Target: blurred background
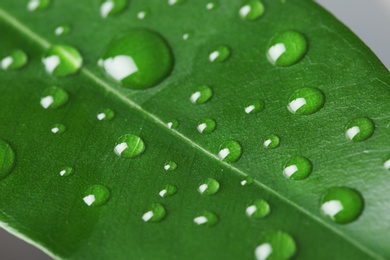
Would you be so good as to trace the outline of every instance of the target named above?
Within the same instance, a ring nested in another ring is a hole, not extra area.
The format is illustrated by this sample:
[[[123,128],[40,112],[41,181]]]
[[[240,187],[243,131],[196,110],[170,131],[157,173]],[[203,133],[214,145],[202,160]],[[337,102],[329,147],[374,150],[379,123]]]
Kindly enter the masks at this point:
[[[368,45],[385,65],[390,70],[390,0],[316,0],[345,24]],[[15,237],[0,228],[0,259],[5,260],[25,259],[32,260],[44,260],[51,259],[38,249]]]

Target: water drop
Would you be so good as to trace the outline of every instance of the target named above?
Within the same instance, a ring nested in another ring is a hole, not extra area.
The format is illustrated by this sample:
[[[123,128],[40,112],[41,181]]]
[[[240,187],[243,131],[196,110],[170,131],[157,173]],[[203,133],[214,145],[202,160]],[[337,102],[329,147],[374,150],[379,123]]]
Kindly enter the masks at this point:
[[[263,15],[264,11],[264,7],[263,3],[259,0],[247,0],[241,7],[239,11],[239,14],[242,19],[250,21],[253,21],[258,19]]]
[[[60,36],[68,34],[70,31],[70,26],[66,25],[62,25],[57,27],[56,27],[54,32],[56,36]]]
[[[202,182],[198,188],[198,192],[203,195],[207,195],[208,196],[213,195],[218,192],[219,188],[220,185],[218,181],[212,178],[207,178]]]
[[[177,187],[174,185],[167,185],[159,192],[159,196],[161,197],[165,197],[163,198],[176,194],[177,190]]]
[[[288,234],[284,232],[280,231],[270,232],[265,235],[260,241],[259,246],[256,247],[255,254],[257,260],[276,259],[290,259],[296,252],[296,245],[294,239]]]
[[[209,10],[213,10],[217,8],[219,6],[218,3],[214,2],[210,2],[206,4],[206,9]]]
[[[158,203],[155,203],[151,205],[147,211],[143,214],[142,219],[145,222],[159,222],[164,219],[165,215],[166,215],[166,211],[163,205],[162,205]]]
[[[97,114],[97,119],[100,121],[108,121],[112,120],[115,115],[115,112],[112,110],[108,108],[107,108],[100,110]]]
[[[125,8],[127,4],[127,0],[104,0],[101,5],[100,8],[100,13],[103,18],[105,18],[111,15],[117,14],[123,11]]]
[[[44,90],[41,96],[40,102],[41,106],[45,109],[51,108],[52,109],[58,108],[63,106],[67,103],[69,98],[68,94],[64,89],[54,86],[48,88]]]
[[[31,0],[28,2],[27,9],[30,11],[44,10],[45,9],[50,5],[51,1],[52,0]]]
[[[138,136],[130,134],[128,134],[121,136],[116,142],[114,152],[115,154],[122,157],[123,158],[134,158],[138,156],[143,153],[145,149],[145,145],[142,139]]]
[[[267,55],[268,58],[271,63],[278,66],[289,66],[294,64],[302,59],[306,53],[308,48],[308,44],[306,38],[301,33],[294,31],[285,31],[275,35],[270,41],[269,43]]]
[[[28,59],[27,54],[23,51],[19,49],[12,51],[9,55],[1,60],[1,68],[4,70],[15,70],[21,68],[27,64]]]
[[[69,176],[73,174],[74,172],[73,168],[71,167],[65,167],[60,171],[59,175],[60,173],[60,176]]]
[[[288,102],[289,102],[287,107],[289,111],[293,114],[306,115],[312,114],[320,110],[323,106],[325,102],[325,98],[324,94],[320,90],[313,88],[301,88],[296,91],[289,97]]]
[[[164,169],[167,171],[172,171],[176,170],[177,166],[177,164],[175,162],[171,161],[164,164]]]
[[[133,29],[126,35],[110,44],[99,63],[107,75],[124,86],[134,89],[144,89],[152,87],[164,80],[172,71],[174,60],[171,50],[167,42],[157,33],[153,31],[145,29]]]
[[[311,162],[307,158],[299,156],[298,156],[290,158],[284,165],[284,169],[283,172],[284,176],[290,179],[295,180],[301,180],[306,178],[311,174],[312,170],[312,166]]]
[[[218,217],[213,213],[209,211],[202,211],[193,219],[194,223],[200,226],[200,225],[205,226],[211,226],[215,225],[218,221]]]
[[[216,123],[213,119],[207,118],[198,122],[198,124],[197,128],[198,132],[204,134],[208,134],[214,131],[216,127]]]
[[[167,127],[170,129],[175,129],[177,128],[179,124],[178,120],[174,119],[170,120],[167,124]]]
[[[86,190],[84,194],[83,201],[89,206],[100,206],[106,203],[109,198],[110,194],[109,189],[106,187],[102,185],[93,185]]]
[[[346,129],[346,138],[353,141],[354,142],[360,142],[365,140],[372,136],[374,132],[375,128],[375,124],[374,123],[371,119],[367,118],[355,118],[348,123]]]
[[[250,101],[252,102],[248,102],[244,108],[245,113],[248,114],[255,114],[265,109],[265,105],[263,101]]]
[[[279,146],[280,142],[280,138],[276,135],[272,134],[273,135],[268,136],[264,142],[263,141],[263,145],[265,148],[272,149],[277,148]]]
[[[13,150],[9,144],[4,141],[0,139],[0,179],[4,178],[5,177],[11,172],[14,167],[15,161],[15,154]]]
[[[62,124],[56,124],[51,128],[51,132],[55,134],[59,134],[63,133],[66,129],[66,127]]]
[[[229,47],[222,45],[214,49],[209,55],[209,61],[212,62],[223,62],[227,60],[230,56],[231,52]]]
[[[250,205],[246,208],[246,215],[254,219],[261,219],[267,216],[270,212],[270,207],[268,203],[264,200],[256,200]]]
[[[65,76],[73,74],[77,72],[81,68],[83,61],[80,53],[74,48],[70,46],[66,45],[54,45],[49,49],[43,58],[42,61],[45,67],[46,72],[55,76]]]
[[[246,177],[239,183],[243,186],[247,186],[253,184],[254,181],[253,180],[251,177],[248,176]]]
[[[220,145],[219,150],[218,157],[223,161],[227,162],[232,163],[236,162],[240,157],[242,153],[242,149],[240,144],[236,141],[232,140],[229,140],[224,142]]]
[[[185,41],[186,41],[192,37],[192,34],[190,33],[185,33],[182,35],[182,39]]]
[[[332,220],[337,223],[344,224],[349,223],[357,219],[361,214],[364,208],[364,201],[362,197],[359,192],[353,189],[345,187],[334,187],[327,190],[324,194],[321,199],[321,211],[324,215]]]
[[[209,86],[203,85],[198,87],[197,87],[190,97],[190,101],[194,104],[203,104],[209,101],[213,95],[213,91]]]
[[[180,4],[185,2],[185,0],[168,0],[168,4],[172,6],[173,5]]]
[[[390,158],[386,160],[383,165],[386,170],[390,170]]]
[[[142,20],[146,18],[149,14],[147,11],[141,11],[137,13],[137,18],[140,20]]]

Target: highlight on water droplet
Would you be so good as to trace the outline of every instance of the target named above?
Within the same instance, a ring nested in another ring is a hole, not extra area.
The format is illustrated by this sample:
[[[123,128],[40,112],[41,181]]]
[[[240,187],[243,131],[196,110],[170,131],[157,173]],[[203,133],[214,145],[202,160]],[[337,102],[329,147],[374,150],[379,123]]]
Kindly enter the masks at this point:
[[[14,151],[8,143],[3,140],[0,139],[0,179],[2,179],[5,177],[13,170],[15,162],[15,155]]]
[[[190,97],[190,101],[194,104],[203,104],[207,102],[211,99],[213,95],[213,91],[211,88],[211,87],[204,85],[197,87]]]
[[[114,150],[114,153],[119,156],[123,158],[134,158],[138,156],[143,153],[145,149],[145,145],[143,141],[139,136],[131,134],[127,134],[122,136],[121,136],[116,142]]]
[[[111,43],[98,63],[109,77],[127,87],[140,90],[149,88],[155,86],[164,80],[172,72],[174,61],[174,57],[168,44],[163,37],[156,32],[146,29],[132,29],[126,35]]]
[[[206,134],[212,133],[215,129],[216,128],[216,124],[215,120],[208,118],[204,119],[203,119],[198,122],[197,129],[199,133]]]
[[[55,134],[59,134],[63,133],[66,129],[65,125],[61,124],[56,124],[51,128],[51,132]]]
[[[270,208],[269,204],[265,200],[259,199],[260,200],[256,200],[252,203],[246,208],[246,215],[251,218],[256,219],[262,219],[266,217],[270,212]]]
[[[90,187],[85,191],[83,199],[84,203],[88,205],[89,206],[100,206],[106,203],[109,198],[110,194],[109,189],[106,187],[102,185],[94,185]]]
[[[240,157],[242,153],[242,148],[240,144],[237,141],[233,140],[228,140],[226,141],[225,141],[220,145],[219,150],[218,156],[221,160],[226,162],[233,163],[237,161]]]
[[[245,105],[244,110],[246,114],[255,114],[264,110],[265,106],[265,105],[264,101],[253,101],[249,102]]]
[[[177,166],[177,164],[175,162],[171,161],[170,161],[164,164],[164,170],[168,171],[172,171],[176,170]]]
[[[265,148],[272,149],[276,148],[278,147],[280,143],[280,139],[277,135],[273,134],[269,136],[268,136],[264,142],[263,141],[263,145]]]
[[[4,70],[14,70],[19,69],[26,65],[28,60],[27,54],[22,50],[18,49],[14,50],[7,56],[5,57],[1,60],[1,68]]]
[[[44,10],[45,9],[50,5],[51,1],[52,0],[30,0],[27,5],[27,9],[30,11]]]
[[[106,108],[105,108],[101,110],[97,113],[97,119],[100,121],[108,121],[112,120],[115,115],[115,113],[112,109]]]
[[[162,205],[158,203],[153,203],[143,215],[142,218],[143,221],[146,222],[152,223],[159,222],[164,219],[164,218],[166,215],[166,211],[163,205]]]
[[[224,45],[221,45],[217,47],[209,54],[209,61],[212,62],[217,62],[217,63],[226,61],[230,56],[231,54],[230,48]]]
[[[375,125],[373,121],[372,120],[368,118],[363,117],[361,118],[356,118],[352,120],[347,124],[346,129],[346,138],[353,141],[354,142],[360,142],[366,140],[373,135],[375,129]]]
[[[321,211],[324,215],[332,220],[337,223],[344,224],[349,223],[354,221],[362,214],[364,207],[364,202],[363,198],[359,192],[354,189],[349,188],[345,187],[334,187],[327,190],[323,195],[321,199]]]
[[[176,194],[177,190],[177,187],[175,185],[171,185],[169,184],[167,185],[159,191],[159,196],[164,198]]]
[[[172,6],[173,5],[180,4],[185,2],[185,0],[168,0],[168,4]]]
[[[207,211],[203,211],[196,215],[196,216],[193,220],[193,221],[196,225],[203,226],[213,226],[218,223],[218,218],[213,212]]]
[[[383,165],[386,170],[390,170],[390,158],[388,158],[384,163]]]
[[[212,178],[206,178],[200,185],[199,184],[198,191],[200,194],[208,196],[216,194],[218,192],[220,185],[218,181]]]
[[[325,97],[322,91],[318,89],[312,88],[301,88],[296,91],[290,96],[288,100],[288,104],[287,108],[292,114],[307,115],[312,114],[320,110],[323,106],[325,102]]]
[[[312,170],[312,164],[309,159],[306,158],[301,156],[295,156],[297,157],[292,157],[289,159],[287,161],[284,165],[284,169],[283,172],[284,176],[290,179],[295,180],[301,180],[306,178],[311,174]]]
[[[101,17],[106,18],[110,15],[112,15],[117,14],[121,12],[125,9],[128,0],[103,0],[101,5],[100,7],[100,11]]]
[[[265,9],[263,3],[259,0],[247,0],[241,7],[239,11],[239,15],[242,19],[250,21],[254,21],[260,18],[263,14]]]
[[[69,96],[67,92],[63,89],[55,86],[47,88],[43,91],[43,92],[41,96],[40,103],[43,108],[46,109],[51,108],[49,109],[54,109],[59,108],[63,106],[68,102]]]
[[[71,46],[65,45],[54,45],[49,49],[43,58],[42,61],[45,67],[46,72],[55,76],[65,76],[69,75],[74,74],[81,68],[83,61],[81,54],[76,49]]]
[[[293,238],[288,234],[284,232],[280,231],[274,232],[269,232],[264,235],[261,239],[259,245],[255,250],[255,256],[257,260],[276,259],[290,259],[296,252],[296,244]]]
[[[146,18],[148,15],[149,17],[149,12],[145,10],[141,11],[140,10],[137,14],[137,18],[140,20],[142,20]]]
[[[216,2],[210,2],[206,4],[206,9],[209,10],[214,10],[220,5]]]
[[[292,65],[296,63],[302,59],[306,53],[308,48],[308,44],[306,39],[304,35],[298,32],[294,31],[285,31],[276,34],[270,41],[268,47],[267,56],[269,61],[273,64],[279,66],[288,66]]]
[[[56,36],[60,36],[68,34],[70,31],[70,26],[68,25],[61,25],[57,27],[56,27],[54,31],[54,32]]]
[[[185,42],[186,41],[192,37],[192,33],[186,32],[188,33],[184,33],[182,36],[182,38]]]
[[[59,174],[64,177],[69,176],[73,174],[74,174],[74,169],[71,167],[67,166],[60,170]]]
[[[178,120],[174,119],[172,119],[167,123],[167,127],[170,129],[176,129],[179,125],[179,124]]]
[[[250,177],[248,176],[246,177],[240,182],[241,186],[248,186],[254,183],[253,179]]]

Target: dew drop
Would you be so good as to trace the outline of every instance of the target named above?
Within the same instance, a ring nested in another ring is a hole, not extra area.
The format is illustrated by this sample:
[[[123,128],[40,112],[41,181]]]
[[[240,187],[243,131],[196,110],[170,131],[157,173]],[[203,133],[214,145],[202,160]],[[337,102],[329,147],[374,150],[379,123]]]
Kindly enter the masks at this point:
[[[123,158],[134,158],[138,156],[143,153],[145,149],[145,145],[142,139],[138,136],[130,134],[126,134],[126,135],[121,136],[116,142],[114,150],[114,153],[119,156]]]
[[[218,217],[213,213],[209,211],[202,211],[193,219],[194,223],[200,226],[212,226],[218,223]]]
[[[169,121],[167,124],[167,127],[170,129],[176,129],[179,125],[179,124],[178,120],[174,119],[170,120]]]
[[[210,2],[206,4],[206,9],[209,10],[215,10],[219,5],[218,3],[214,2]]]
[[[107,75],[124,86],[134,89],[146,89],[155,86],[165,79],[172,71],[174,60],[171,50],[167,42],[157,33],[153,31],[145,29],[133,29],[126,35],[110,44],[99,63]]]
[[[65,76],[73,74],[77,72],[81,68],[83,61],[80,53],[74,48],[70,46],[66,45],[53,45],[48,51],[43,58],[42,61],[45,67],[46,72],[55,76]]]
[[[276,135],[272,134],[273,135],[268,136],[264,142],[263,141],[263,145],[265,148],[272,149],[277,148],[279,146],[280,142],[280,138]]]
[[[230,48],[224,45],[223,45],[216,47],[209,55],[209,61],[212,62],[217,62],[217,63],[226,61],[230,56],[231,53]]]
[[[322,91],[314,88],[301,88],[296,91],[289,97],[288,102],[289,102],[287,107],[289,111],[293,114],[306,115],[312,114],[320,110],[323,106],[325,102],[325,97]]]
[[[168,0],[168,4],[172,6],[177,4],[181,4],[185,2],[185,0]]]
[[[345,187],[334,187],[327,190],[324,194],[321,199],[321,211],[324,215],[332,220],[337,223],[344,224],[349,223],[356,220],[361,214],[364,208],[364,201],[360,193],[353,189]]]
[[[141,11],[137,13],[137,17],[139,20],[143,20],[144,19],[148,16],[149,16],[149,12],[145,11]]]
[[[216,123],[213,119],[207,118],[198,122],[197,129],[199,133],[206,134],[212,133],[215,129],[216,127]]]
[[[19,49],[15,50],[13,50],[9,55],[1,60],[1,68],[4,70],[15,70],[21,68],[27,64],[28,59],[27,54],[23,51]]]
[[[190,97],[190,101],[194,104],[203,104],[207,102],[211,99],[213,95],[213,91],[209,86],[203,85],[198,87],[197,87]]]
[[[346,138],[353,141],[354,142],[360,142],[365,140],[372,136],[374,132],[375,128],[375,124],[374,123],[371,119],[367,118],[355,118],[348,123],[346,127]]]
[[[152,223],[159,222],[164,219],[164,218],[166,215],[166,211],[163,205],[162,205],[158,203],[155,203],[151,205],[147,211],[143,214],[142,219],[144,222],[148,222]]]
[[[51,132],[55,134],[59,134],[63,133],[66,129],[65,125],[61,124],[56,124],[51,128]]]
[[[262,101],[250,101],[252,102],[248,102],[244,108],[245,113],[248,114],[255,114],[264,110],[265,106],[264,102]]]
[[[69,176],[75,173],[74,172],[74,171],[72,167],[65,167],[59,172],[60,176],[66,177],[64,176]]]
[[[164,169],[167,171],[172,171],[176,170],[177,166],[177,164],[175,162],[171,161],[164,164]]]
[[[246,215],[251,218],[256,219],[261,219],[266,217],[270,212],[270,207],[268,203],[264,200],[255,200],[253,203],[246,208]]]
[[[280,66],[289,66],[294,64],[302,59],[306,53],[308,48],[308,44],[306,39],[301,33],[294,31],[285,31],[275,35],[270,41],[268,47],[267,56],[270,62],[275,65]]]
[[[68,25],[63,25],[56,27],[54,31],[54,32],[56,36],[60,36],[68,34],[70,31],[70,26]]]
[[[84,194],[83,201],[89,206],[100,206],[106,203],[109,198],[110,194],[109,189],[106,187],[102,185],[93,185],[86,190]]]
[[[242,148],[240,144],[236,141],[232,140],[229,140],[224,142],[220,145],[219,150],[218,157],[223,161],[227,162],[232,163],[236,162],[240,157],[242,153]]]
[[[212,178],[207,178],[202,182],[198,188],[198,191],[200,194],[208,196],[213,195],[218,192],[220,185],[218,181]]]
[[[295,180],[301,180],[306,178],[311,174],[312,170],[312,166],[311,162],[307,158],[299,156],[295,156],[297,157],[292,157],[284,164],[284,168],[283,172],[284,176],[290,179]]]
[[[164,198],[176,194],[177,190],[177,187],[174,185],[167,185],[159,192],[159,196]]]
[[[5,177],[13,170],[15,162],[15,154],[13,150],[9,144],[4,141],[0,139],[0,179],[4,178]]]
[[[390,158],[386,160],[383,165],[386,170],[390,170]]]
[[[264,7],[263,3],[259,0],[247,0],[241,7],[239,11],[239,15],[242,19],[250,21],[254,21],[258,19],[263,15],[264,11]]]
[[[185,41],[186,41],[192,37],[192,34],[190,33],[185,33],[182,35],[182,39]]]
[[[248,176],[249,177],[246,177],[240,182],[241,186],[248,186],[254,183],[253,179],[252,178]]]
[[[97,119],[100,121],[108,121],[112,120],[115,115],[115,112],[112,110],[108,108],[107,108],[100,110],[97,114]]]
[[[30,0],[27,5],[27,9],[30,11],[44,10],[45,9],[50,5],[51,1],[52,0]]]
[[[100,7],[100,11],[101,17],[106,18],[111,15],[114,15],[119,13],[123,11],[125,8],[127,4],[127,0],[104,0],[101,5]]]
[[[41,106],[45,109],[54,109],[59,108],[63,106],[68,102],[69,96],[67,92],[63,89],[55,86],[48,88],[44,90],[41,96],[40,102]]]
[[[290,259],[296,252],[296,245],[294,239],[288,234],[284,232],[280,231],[274,232],[268,232],[260,241],[259,246],[256,247],[255,254],[257,260],[276,259]]]

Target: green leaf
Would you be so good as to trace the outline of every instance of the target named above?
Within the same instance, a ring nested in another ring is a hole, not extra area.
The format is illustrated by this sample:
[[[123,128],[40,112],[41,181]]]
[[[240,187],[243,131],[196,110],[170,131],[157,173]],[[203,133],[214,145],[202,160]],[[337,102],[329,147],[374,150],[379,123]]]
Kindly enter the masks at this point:
[[[221,1],[208,6],[208,1],[169,1],[151,0],[113,1],[112,15],[105,8],[100,16],[102,1],[38,1],[36,5],[22,1],[2,0],[0,4],[0,57],[17,57],[12,67],[0,71],[0,177],[0,218],[2,227],[41,248],[53,257],[76,259],[252,259],[257,258],[280,259],[390,259],[389,182],[388,160],[390,155],[389,138],[390,81],[389,72],[366,46],[343,25],[314,2],[300,0],[247,2],[254,12],[245,15],[245,1]],[[107,69],[119,52],[129,55],[134,51],[119,43],[130,33],[139,48],[133,61],[141,66],[133,78],[118,77],[119,83],[106,75],[98,63]],[[46,72],[41,59],[59,56],[60,66],[51,75]],[[66,28],[67,33],[54,33],[59,26]],[[139,29],[149,35],[133,36]],[[119,49],[110,53],[109,45]]]

